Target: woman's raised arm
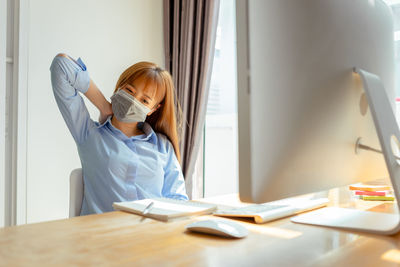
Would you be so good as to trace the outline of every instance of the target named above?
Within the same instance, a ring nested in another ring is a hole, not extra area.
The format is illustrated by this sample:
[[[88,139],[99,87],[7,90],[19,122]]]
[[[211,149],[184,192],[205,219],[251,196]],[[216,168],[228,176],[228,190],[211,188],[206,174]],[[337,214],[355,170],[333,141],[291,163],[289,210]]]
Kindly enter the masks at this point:
[[[78,91],[85,94],[88,90],[90,86],[90,78],[85,65],[80,59],[76,61],[64,54],[58,54],[54,58],[50,67],[52,88],[59,109],[74,139],[77,143],[81,143],[85,141],[91,128],[95,126],[94,122],[91,119],[84,102]]]
[[[90,82],[88,90],[84,93],[87,98],[97,107],[100,112],[100,117],[98,122],[103,123],[107,117],[113,113],[112,111],[111,104],[104,96],[100,90],[96,85],[92,79],[90,79]],[[68,58],[73,61],[77,64],[79,65],[79,63],[77,62],[72,58],[65,54],[61,53],[56,56],[62,56]]]

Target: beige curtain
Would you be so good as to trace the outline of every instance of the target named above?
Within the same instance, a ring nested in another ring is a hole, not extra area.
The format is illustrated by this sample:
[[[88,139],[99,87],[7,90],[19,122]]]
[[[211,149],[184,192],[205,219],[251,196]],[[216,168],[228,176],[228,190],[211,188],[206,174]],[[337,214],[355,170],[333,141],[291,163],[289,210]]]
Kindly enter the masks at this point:
[[[186,182],[187,190],[190,198],[197,197],[193,195],[194,190],[193,185],[200,183],[195,183],[192,179],[196,157],[200,146],[206,111],[215,45],[216,31],[218,22],[219,0],[164,0],[164,24],[165,58],[166,68],[172,75],[176,89],[177,95],[177,100],[182,108],[182,128],[180,131],[180,145],[182,160],[182,167]]]

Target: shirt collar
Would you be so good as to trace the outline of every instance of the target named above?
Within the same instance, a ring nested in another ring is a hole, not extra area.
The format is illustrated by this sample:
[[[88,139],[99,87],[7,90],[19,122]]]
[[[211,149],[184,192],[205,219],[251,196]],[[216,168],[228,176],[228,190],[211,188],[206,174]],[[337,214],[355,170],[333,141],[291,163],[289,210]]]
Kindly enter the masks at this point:
[[[148,141],[154,144],[156,143],[156,135],[150,124],[146,122],[139,122],[138,124],[138,128],[142,130],[144,134],[136,136],[128,137],[122,132],[120,130],[113,126],[111,122],[112,116],[109,116],[105,122],[96,126],[99,128],[105,127],[109,129],[112,133],[115,136],[119,139],[123,141],[130,140],[135,140]]]

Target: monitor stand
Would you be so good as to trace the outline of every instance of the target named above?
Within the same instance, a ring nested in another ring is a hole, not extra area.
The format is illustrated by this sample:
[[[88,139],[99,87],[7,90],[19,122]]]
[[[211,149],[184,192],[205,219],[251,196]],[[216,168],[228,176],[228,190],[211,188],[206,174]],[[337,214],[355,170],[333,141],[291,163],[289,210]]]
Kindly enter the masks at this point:
[[[396,199],[400,200],[400,162],[398,158],[400,134],[395,117],[385,90],[383,84],[378,76],[361,69],[355,68],[354,71],[360,75],[362,80],[375,126],[382,149],[382,151],[390,177]],[[394,234],[400,231],[400,218],[399,214],[390,214],[335,207],[328,207],[297,216],[292,218],[291,222],[338,228],[349,230],[388,235]],[[397,200],[395,205],[400,205]]]

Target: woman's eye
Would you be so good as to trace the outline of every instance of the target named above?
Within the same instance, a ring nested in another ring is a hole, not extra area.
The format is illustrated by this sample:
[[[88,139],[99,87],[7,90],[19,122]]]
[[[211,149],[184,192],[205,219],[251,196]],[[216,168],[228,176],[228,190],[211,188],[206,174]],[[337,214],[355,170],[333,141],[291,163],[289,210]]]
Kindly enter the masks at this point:
[[[143,103],[148,104],[149,102],[147,100],[143,100]]]

